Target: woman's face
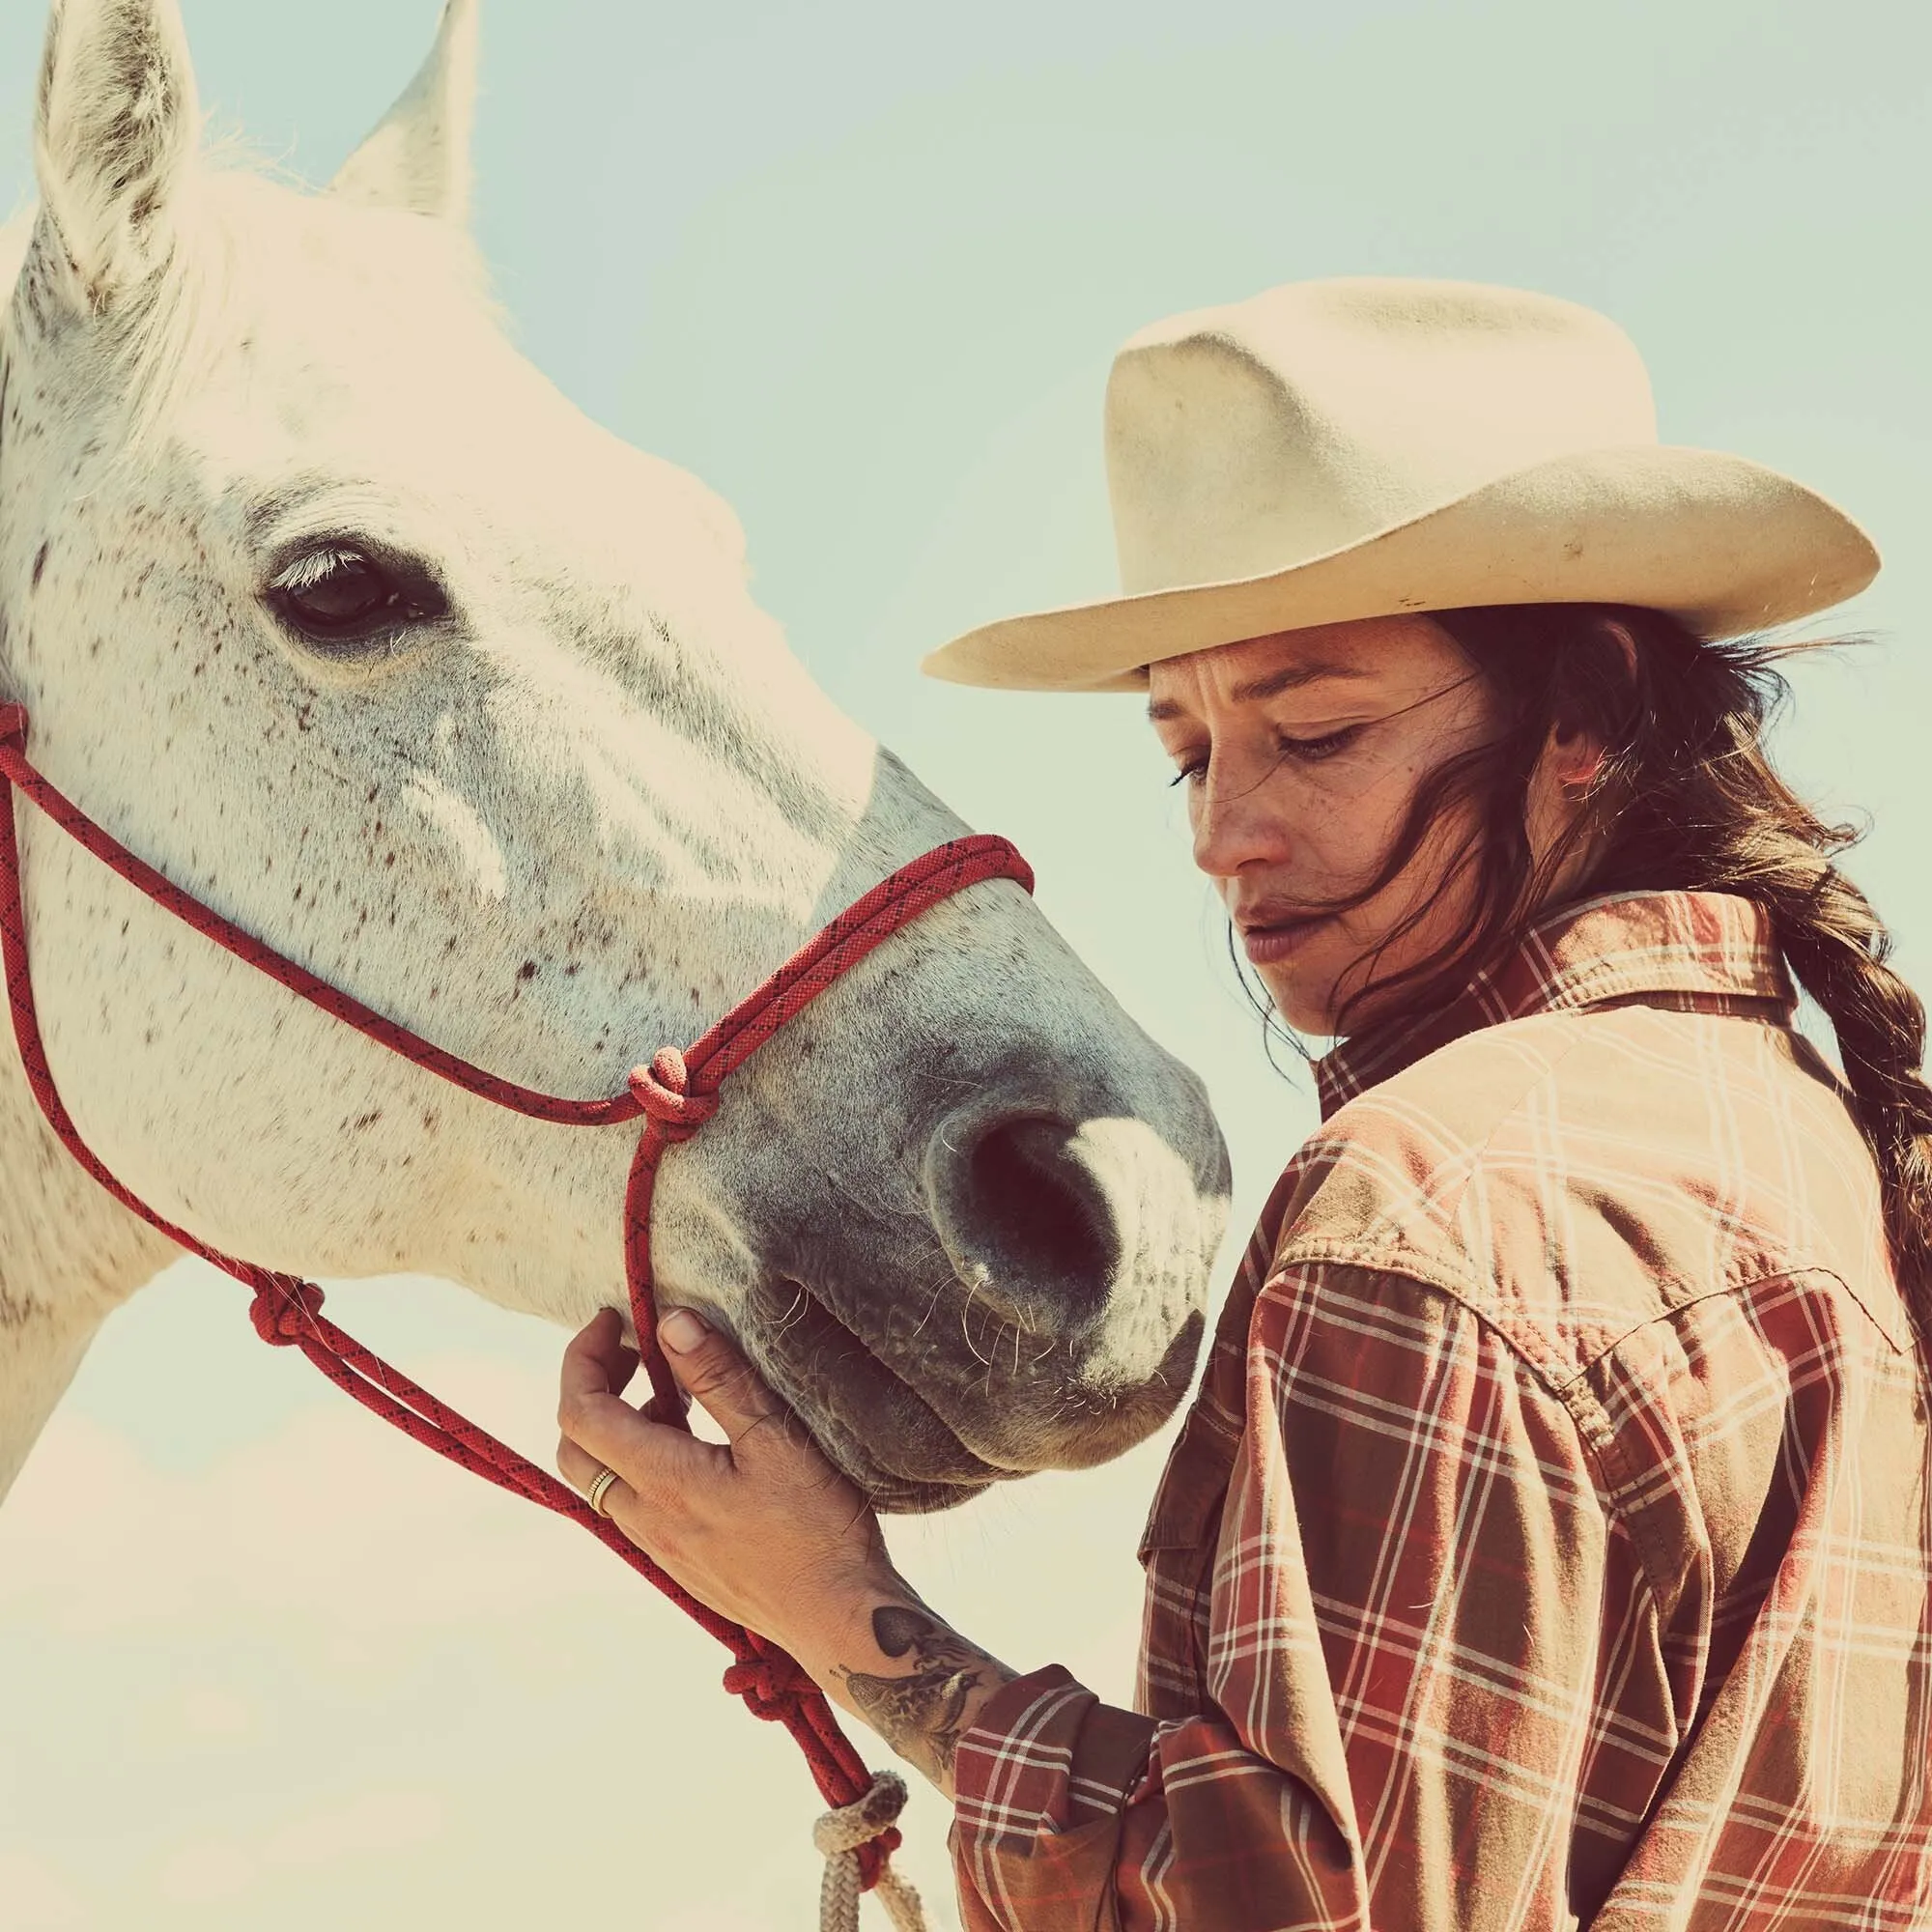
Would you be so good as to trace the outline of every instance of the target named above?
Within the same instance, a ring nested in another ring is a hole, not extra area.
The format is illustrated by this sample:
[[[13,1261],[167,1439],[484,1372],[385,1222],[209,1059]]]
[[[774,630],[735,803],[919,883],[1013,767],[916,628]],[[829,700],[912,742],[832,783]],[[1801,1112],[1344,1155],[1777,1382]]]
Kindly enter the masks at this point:
[[[1243,947],[1286,1021],[1304,1033],[1327,1035],[1346,1005],[1453,939],[1468,910],[1469,890],[1453,864],[1474,832],[1466,816],[1451,812],[1434,826],[1406,869],[1363,904],[1335,914],[1321,909],[1368,886],[1392,851],[1419,783],[1448,757],[1486,742],[1497,728],[1489,688],[1448,634],[1426,615],[1406,615],[1344,623],[1258,638],[1151,666],[1151,717],[1186,790],[1196,863],[1217,885]],[[1376,1018],[1373,997],[1360,1001],[1350,1018]]]

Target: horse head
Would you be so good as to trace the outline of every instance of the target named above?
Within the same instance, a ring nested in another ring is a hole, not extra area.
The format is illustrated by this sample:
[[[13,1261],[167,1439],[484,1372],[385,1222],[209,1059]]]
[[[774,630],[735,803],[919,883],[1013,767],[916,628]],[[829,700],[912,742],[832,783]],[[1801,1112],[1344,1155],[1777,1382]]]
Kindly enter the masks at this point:
[[[452,0],[422,72],[326,193],[308,193],[202,155],[192,72],[174,0],[65,0],[55,8],[38,99],[39,208],[18,232],[0,414],[0,694],[26,703],[46,775],[178,885],[332,983],[471,1063],[550,1093],[613,1094],[657,1046],[690,1039],[849,900],[960,823],[824,696],[750,596],[738,524],[700,483],[588,422],[516,351],[497,323],[465,222],[475,46],[471,0]],[[1165,1416],[1188,1381],[1227,1192],[1226,1155],[1198,1082],[1133,1026],[1013,884],[987,882],[931,912],[842,980],[733,1077],[714,1124],[665,1158],[654,1215],[659,1296],[723,1321],[841,1463],[888,1507],[937,1507],[1006,1476],[1116,1455]],[[313,1275],[427,1271],[567,1324],[624,1297],[618,1208],[636,1128],[572,1132],[516,1117],[438,1083],[185,930],[44,825],[22,822],[32,951],[51,1067],[83,1134],[137,1195],[221,1250]]]

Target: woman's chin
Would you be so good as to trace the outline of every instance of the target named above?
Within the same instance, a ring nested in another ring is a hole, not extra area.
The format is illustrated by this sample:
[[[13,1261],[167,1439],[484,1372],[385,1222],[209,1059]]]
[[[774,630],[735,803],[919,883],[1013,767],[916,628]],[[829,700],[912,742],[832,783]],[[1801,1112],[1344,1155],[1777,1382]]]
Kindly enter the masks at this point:
[[[1306,974],[1263,967],[1256,970],[1280,1019],[1296,1034],[1325,1038],[1332,1031],[1331,1004],[1326,983],[1312,989]]]

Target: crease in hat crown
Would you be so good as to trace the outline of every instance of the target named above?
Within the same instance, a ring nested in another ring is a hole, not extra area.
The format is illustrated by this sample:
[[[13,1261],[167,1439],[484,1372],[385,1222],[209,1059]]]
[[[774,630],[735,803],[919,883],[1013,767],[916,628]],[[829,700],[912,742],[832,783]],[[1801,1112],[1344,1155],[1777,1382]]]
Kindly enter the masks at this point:
[[[1853,522],[1816,494],[1747,459],[1660,444],[1648,376],[1634,344],[1610,320],[1547,295],[1455,282],[1353,278],[1285,285],[1240,303],[1184,313],[1138,332],[1117,355],[1106,391],[1105,446],[1122,596],[982,626],[931,655],[927,671],[955,681],[1033,689],[1115,689],[1143,684],[1148,662],[1276,630],[1465,604],[1576,601],[1655,604],[1713,637],[1780,623],[1851,596],[1876,574],[1878,555]]]

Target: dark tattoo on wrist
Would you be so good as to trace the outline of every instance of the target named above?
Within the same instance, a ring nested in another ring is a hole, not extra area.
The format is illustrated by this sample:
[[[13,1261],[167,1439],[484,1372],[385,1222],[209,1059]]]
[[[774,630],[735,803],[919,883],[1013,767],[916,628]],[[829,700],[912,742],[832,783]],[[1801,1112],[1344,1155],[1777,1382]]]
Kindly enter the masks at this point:
[[[959,1737],[969,1726],[966,1711],[976,1692],[1013,1681],[1014,1673],[960,1635],[922,1606],[889,1603],[872,1611],[873,1639],[888,1658],[911,1658],[912,1667],[908,1674],[889,1676],[847,1670],[840,1673],[855,1709],[898,1753],[929,1775],[951,1776]]]

